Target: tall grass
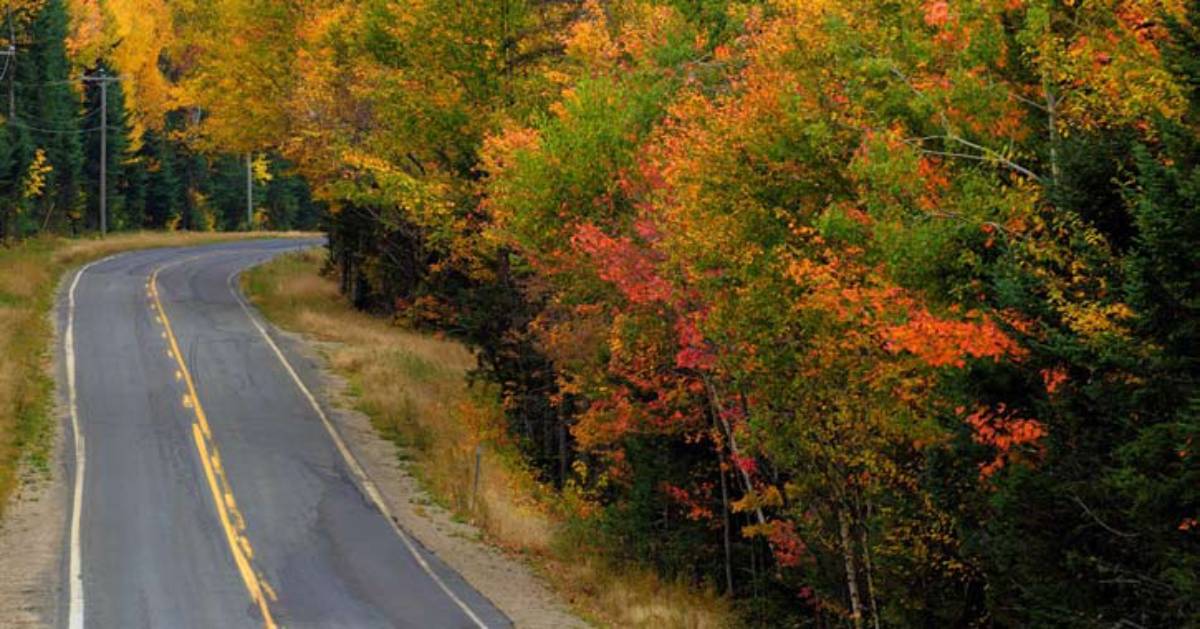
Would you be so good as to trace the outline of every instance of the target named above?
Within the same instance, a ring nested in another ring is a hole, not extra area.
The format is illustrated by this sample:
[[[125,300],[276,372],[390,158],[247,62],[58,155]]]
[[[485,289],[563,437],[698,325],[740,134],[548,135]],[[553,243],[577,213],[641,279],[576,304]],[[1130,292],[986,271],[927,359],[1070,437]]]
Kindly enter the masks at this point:
[[[49,368],[53,335],[53,323],[49,316],[58,279],[65,272],[85,262],[123,251],[158,247],[194,245],[238,239],[300,235],[296,234],[238,233],[136,232],[111,236],[105,239],[71,239],[55,237],[36,238],[11,246],[0,246],[0,517],[17,483],[22,468],[38,475],[47,473],[55,426],[52,420],[53,379]]]
[[[610,564],[604,557],[570,541],[563,531],[555,490],[539,484],[504,437],[503,419],[496,392],[482,385],[468,387],[466,375],[476,362],[471,353],[457,342],[404,329],[385,319],[355,311],[338,293],[335,282],[319,274],[324,264],[323,254],[312,250],[280,257],[243,275],[243,287],[251,301],[275,324],[320,342],[331,370],[348,381],[355,406],[369,416],[377,432],[397,443],[399,456],[411,459],[410,467],[434,498],[458,516],[477,523],[492,543],[523,554],[582,615],[603,624],[625,627],[716,627],[734,624],[727,602],[708,591],[698,591],[681,584],[665,582],[648,571]],[[473,482],[476,452],[481,454],[478,486]]]

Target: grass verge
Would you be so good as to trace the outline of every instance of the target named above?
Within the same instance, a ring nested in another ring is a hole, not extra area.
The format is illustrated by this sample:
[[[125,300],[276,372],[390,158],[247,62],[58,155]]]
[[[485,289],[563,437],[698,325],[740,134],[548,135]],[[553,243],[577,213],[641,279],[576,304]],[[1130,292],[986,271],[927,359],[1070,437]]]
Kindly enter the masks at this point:
[[[664,581],[648,571],[609,564],[603,556],[568,541],[558,514],[560,499],[552,489],[540,485],[522,464],[514,449],[504,445],[501,411],[495,393],[481,386],[467,387],[466,376],[475,359],[463,345],[432,335],[411,332],[381,318],[355,311],[338,293],[335,282],[321,274],[325,254],[312,250],[279,257],[242,275],[242,287],[251,301],[276,325],[319,342],[332,372],[346,379],[357,409],[368,415],[377,431],[397,444],[399,456],[410,459],[410,468],[433,497],[458,516],[475,522],[492,543],[523,555],[582,616],[599,624],[624,627],[717,627],[734,625],[731,607],[715,594]],[[475,494],[472,470],[477,449],[482,452],[478,489]]]
[[[10,495],[17,486],[22,468],[39,475],[47,473],[55,426],[52,416],[53,377],[49,367],[52,354],[53,324],[48,314],[53,306],[58,279],[67,271],[83,263],[123,251],[160,247],[196,245],[224,241],[300,234],[245,233],[136,232],[111,236],[105,239],[72,239],[57,237],[39,237],[10,247],[0,246],[0,513],[2,517]]]

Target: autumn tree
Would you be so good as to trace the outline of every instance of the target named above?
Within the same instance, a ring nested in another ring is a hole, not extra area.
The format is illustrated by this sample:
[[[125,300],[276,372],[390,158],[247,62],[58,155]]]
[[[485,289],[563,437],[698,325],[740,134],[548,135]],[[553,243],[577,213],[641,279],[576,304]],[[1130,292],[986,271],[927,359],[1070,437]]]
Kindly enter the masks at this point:
[[[328,205],[332,260],[353,303],[406,323],[455,333],[478,350],[479,372],[500,389],[507,432],[530,464],[570,498],[572,531],[618,560],[649,564],[674,577],[712,583],[743,602],[746,621],[763,625],[872,626],[1187,625],[1196,613],[1195,325],[1197,7],[1162,0],[830,2],[460,2],[225,1],[173,3],[162,45],[144,41],[112,55],[117,64],[156,76],[148,59],[163,53],[176,108],[142,145],[151,208],[155,224],[236,226],[243,216],[232,191],[244,153],[254,153],[268,221],[296,208],[279,186],[286,161]],[[139,23],[123,3],[112,2],[118,26]],[[166,99],[132,95],[138,117]]]

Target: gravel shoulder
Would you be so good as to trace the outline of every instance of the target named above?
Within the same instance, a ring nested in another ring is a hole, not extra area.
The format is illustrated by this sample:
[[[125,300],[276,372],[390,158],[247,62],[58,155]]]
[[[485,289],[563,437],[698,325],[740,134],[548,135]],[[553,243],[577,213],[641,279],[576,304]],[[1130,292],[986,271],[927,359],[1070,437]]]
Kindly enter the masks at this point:
[[[423,546],[457,572],[473,587],[507,615],[517,627],[539,629],[585,627],[589,625],[571,613],[540,576],[536,575],[522,560],[484,542],[479,528],[455,519],[449,511],[440,507],[405,468],[395,444],[379,436],[367,416],[353,409],[347,393],[347,382],[326,369],[323,348],[331,345],[308,340],[272,326],[272,334],[284,344],[289,354],[302,357],[299,367],[309,382],[320,382],[322,403],[331,411],[331,419],[355,457],[378,487],[399,525]]]
[[[13,628],[59,626],[59,603],[62,593],[62,575],[65,568],[64,540],[67,526],[68,510],[67,459],[65,427],[70,419],[62,393],[65,375],[61,360],[59,315],[61,308],[51,309],[52,328],[55,332],[53,359],[46,364],[57,385],[53,412],[54,426],[53,441],[46,470],[22,469],[20,485],[10,498],[0,525],[0,625]],[[64,283],[60,282],[59,295]]]
[[[56,455],[48,477],[26,479],[11,499],[5,518],[0,523],[0,621],[4,627],[44,627],[57,625],[57,601],[61,591],[61,560],[67,507],[65,473],[60,455]],[[60,454],[63,438],[60,430],[56,450]]]

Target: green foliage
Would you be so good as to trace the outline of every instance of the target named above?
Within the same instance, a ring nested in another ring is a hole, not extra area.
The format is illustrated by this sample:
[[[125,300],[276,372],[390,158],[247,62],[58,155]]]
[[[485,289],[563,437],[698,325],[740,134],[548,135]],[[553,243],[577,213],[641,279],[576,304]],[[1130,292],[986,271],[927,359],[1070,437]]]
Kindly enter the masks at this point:
[[[43,226],[65,227],[78,222],[82,211],[81,170],[83,161],[78,102],[70,80],[70,67],[65,42],[68,31],[68,13],[64,0],[49,0],[19,21],[28,25],[24,38],[30,43],[21,49],[22,54],[10,68],[15,80],[15,119],[9,121],[8,126],[16,128],[9,132],[19,138],[14,144],[14,176],[24,177],[35,160],[36,149],[43,150],[49,167],[43,192],[32,199],[16,190],[17,196],[10,198],[12,203],[22,206],[20,229],[11,230],[11,235],[21,236]]]
[[[586,497],[575,526],[598,535],[616,557],[746,596],[746,619],[765,624],[947,626],[1133,623],[1163,626],[1195,621],[1195,461],[1196,267],[1195,125],[1184,106],[1194,92],[1194,20],[1171,15],[1150,39],[1132,26],[1147,8],[1076,7],[1052,3],[697,3],[584,3],[565,21],[562,53],[526,67],[510,62],[539,40],[536,30],[508,30],[506,19],[533,25],[528,5],[481,5],[475,16],[459,16],[450,2],[414,8],[376,2],[362,14],[364,30],[332,29],[355,73],[374,77],[373,64],[396,73],[411,92],[366,88],[375,117],[367,152],[332,153],[358,175],[328,189],[346,203],[330,222],[344,287],[365,307],[396,310],[407,320],[459,332],[480,349],[480,375],[499,383],[514,439],[545,476]],[[367,51],[367,69],[355,65],[354,46]],[[421,63],[441,71],[412,76]]]
[[[86,5],[74,6],[63,0],[48,0],[14,4],[12,19],[17,54],[4,65],[6,80],[12,80],[12,113],[4,116],[0,153],[0,243],[44,232],[75,234],[99,229],[101,91],[98,82],[82,82],[82,75],[104,71],[111,76],[120,74],[111,60],[136,61],[137,54],[105,35],[117,25],[91,24],[89,20],[113,20],[115,14]],[[200,153],[194,133],[198,109],[169,111],[157,120],[148,111],[129,108],[133,98],[168,100],[161,85],[140,85],[142,79],[157,81],[164,77],[146,76],[140,68],[116,82],[108,83],[108,229],[113,231],[158,228],[198,230],[246,228],[243,210],[240,220],[219,220],[218,214],[232,209],[238,196],[244,209],[244,174],[239,182],[221,167],[240,158]],[[315,226],[324,210],[303,181],[280,159],[274,158],[274,177],[259,183],[261,226],[282,229]],[[152,61],[158,72],[174,73],[173,61],[165,57]],[[226,202],[216,209],[209,200],[214,194]],[[165,107],[164,102],[138,102],[133,105]],[[146,44],[140,38],[130,38],[129,47]],[[194,16],[181,8],[177,16]]]
[[[244,224],[244,158],[194,153],[194,147],[265,151],[254,193],[269,225],[311,224],[320,200],[342,289],[357,306],[459,335],[478,349],[478,373],[499,389],[511,440],[542,477],[570,495],[576,534],[611,548],[611,555],[740,597],[747,621],[772,626],[1189,626],[1198,620],[1197,388],[1200,339],[1200,195],[1199,2],[1178,8],[1151,0],[1100,3],[987,0],[740,2],[699,1],[307,2],[268,6],[256,0],[177,9],[179,99],[197,107],[171,113],[161,131],[147,133],[118,184],[124,213],[155,225],[238,228]],[[0,189],[16,195],[43,142],[14,128],[0,147]]]

